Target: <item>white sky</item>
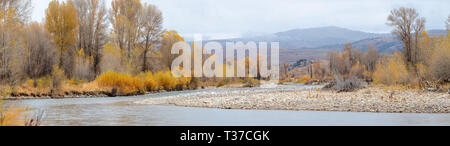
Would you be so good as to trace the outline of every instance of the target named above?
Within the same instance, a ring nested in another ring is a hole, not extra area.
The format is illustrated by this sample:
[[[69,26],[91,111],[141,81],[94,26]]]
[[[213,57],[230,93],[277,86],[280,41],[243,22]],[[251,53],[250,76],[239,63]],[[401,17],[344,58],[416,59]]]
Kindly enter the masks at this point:
[[[164,16],[164,25],[166,29],[172,29],[184,34],[192,34],[196,33],[211,34],[224,37],[252,32],[259,33],[270,33],[283,31],[298,28],[306,28],[326,26],[335,26],[370,32],[390,32],[391,28],[386,25],[387,17],[391,9],[400,7],[402,6],[416,8],[422,16],[426,17],[427,21],[426,25],[428,29],[445,29],[445,21],[450,13],[450,0],[361,0],[289,0],[143,0],[142,1],[156,5],[160,8]],[[34,5],[34,11],[31,18],[36,21],[41,21],[45,14],[45,10],[51,0],[32,0]],[[108,8],[112,0],[106,0]]]

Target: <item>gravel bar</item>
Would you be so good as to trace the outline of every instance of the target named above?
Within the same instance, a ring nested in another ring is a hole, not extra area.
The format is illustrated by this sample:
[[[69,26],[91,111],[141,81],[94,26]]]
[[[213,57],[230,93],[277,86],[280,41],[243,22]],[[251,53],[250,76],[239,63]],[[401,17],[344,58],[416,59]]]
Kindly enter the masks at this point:
[[[233,90],[221,92],[203,92],[148,99],[136,102],[136,104],[165,105],[170,105],[190,107],[218,108],[225,109],[271,110],[290,110],[329,111],[352,112],[370,112],[393,113],[450,113],[450,96],[446,93],[439,93],[415,90],[391,91],[375,87],[371,87],[353,92],[338,93],[333,91],[324,91],[317,88],[287,89],[274,89],[260,90],[248,89],[233,91]]]

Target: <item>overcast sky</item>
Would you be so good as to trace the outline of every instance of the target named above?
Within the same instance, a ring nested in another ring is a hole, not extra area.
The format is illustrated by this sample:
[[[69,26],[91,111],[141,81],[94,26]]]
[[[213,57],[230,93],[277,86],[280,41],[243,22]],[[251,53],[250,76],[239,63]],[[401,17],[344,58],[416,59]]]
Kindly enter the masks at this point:
[[[326,26],[335,26],[370,32],[390,32],[390,28],[385,23],[391,9],[400,7],[402,6],[416,8],[422,16],[426,17],[427,21],[427,29],[445,29],[445,21],[450,13],[450,0],[342,0],[247,0],[143,0],[142,1],[156,5],[160,8],[164,16],[164,25],[166,29],[172,29],[186,35],[197,33],[222,35],[224,36],[251,33],[270,33],[283,31],[298,28],[306,28]],[[50,0],[32,0],[34,5],[33,20],[40,21],[43,19],[46,9]],[[105,0],[109,8],[111,0]]]

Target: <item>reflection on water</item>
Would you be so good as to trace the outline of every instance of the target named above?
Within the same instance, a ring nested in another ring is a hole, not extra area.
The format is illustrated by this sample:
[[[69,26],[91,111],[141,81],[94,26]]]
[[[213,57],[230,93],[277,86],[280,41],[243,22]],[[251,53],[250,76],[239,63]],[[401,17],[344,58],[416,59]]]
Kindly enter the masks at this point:
[[[118,125],[156,126],[287,126],[320,125],[450,125],[450,114],[403,114],[381,113],[360,113],[338,112],[287,111],[242,110],[233,110],[202,108],[178,107],[174,106],[154,105],[136,105],[132,102],[149,98],[155,98],[187,93],[210,92],[225,92],[228,90],[249,90],[247,89],[211,89],[206,90],[175,92],[154,94],[143,96],[128,97],[106,98],[54,99],[28,100],[16,101],[16,104],[21,104],[31,108],[35,111],[44,109],[46,113],[43,125],[65,125],[86,126],[95,125],[114,126]],[[271,89],[255,88],[250,90],[289,90],[305,88],[307,86],[299,86],[292,85],[288,86],[283,86],[276,89]]]

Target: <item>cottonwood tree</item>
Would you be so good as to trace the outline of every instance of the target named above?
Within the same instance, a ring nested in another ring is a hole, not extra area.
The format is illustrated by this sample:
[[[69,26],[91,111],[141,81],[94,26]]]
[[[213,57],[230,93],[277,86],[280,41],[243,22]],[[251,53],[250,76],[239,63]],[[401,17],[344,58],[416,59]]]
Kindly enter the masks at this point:
[[[74,0],[74,6],[77,10],[79,26],[78,30],[77,47],[80,51],[81,48],[86,59],[93,58],[93,63],[92,68],[90,72],[94,73],[94,77],[100,74],[100,67],[101,53],[100,51],[108,40],[107,32],[108,26],[107,11],[106,6],[104,0]]]
[[[0,0],[0,78],[2,81],[7,80],[11,83],[15,83],[20,76],[21,71],[23,63],[22,57],[24,56],[23,51],[20,51],[20,36],[22,32],[24,25],[27,23],[31,9],[31,4],[30,0]]]
[[[46,28],[50,34],[59,52],[59,68],[63,68],[67,74],[72,72],[73,59],[72,58],[75,52],[72,48],[76,45],[77,37],[78,20],[77,11],[75,8],[73,1],[70,0],[66,2],[61,2],[54,0],[49,3],[48,9],[46,10],[45,25]],[[67,54],[68,59],[64,59],[64,54],[67,50],[68,56]],[[68,60],[65,62],[68,62],[66,66],[64,66],[64,60]]]
[[[109,16],[112,26],[112,40],[120,49],[124,57],[121,57],[123,64],[125,64],[129,71],[127,72],[137,72],[150,70],[156,68],[150,65],[159,56],[156,49],[160,46],[162,30],[162,21],[163,23],[162,13],[156,6],[140,2],[140,0],[112,0],[111,9],[109,12]]]
[[[362,60],[362,62],[366,67],[367,71],[372,72],[374,72],[376,68],[376,66],[378,59],[378,48],[371,44],[369,44],[368,47],[367,52],[364,56]]]
[[[388,25],[394,27],[393,34],[397,36],[398,39],[402,41],[403,47],[403,52],[406,63],[410,66],[414,66],[419,63],[418,60],[420,54],[418,53],[419,51],[418,42],[419,44],[420,36],[421,32],[425,29],[425,18],[419,16],[418,12],[412,8],[406,8],[402,7],[397,9],[392,10],[388,18]]]
[[[122,57],[120,48],[118,46],[116,43],[108,42],[110,43],[105,44],[104,48],[102,50],[102,56],[100,64],[101,70],[102,72],[113,71],[120,72],[124,72],[123,70],[124,68],[120,65],[122,65],[121,58]]]
[[[153,53],[149,55],[149,53],[157,51],[155,49],[156,45],[160,40],[160,36],[162,32],[163,27],[162,26],[163,21],[162,12],[154,5],[148,4],[144,4],[141,15],[140,20],[141,25],[140,29],[142,29],[140,31],[142,35],[141,41],[141,45],[143,49],[142,64],[142,71],[146,71],[150,69],[148,65],[149,57],[150,56],[154,56]]]
[[[170,69],[172,65],[173,60],[175,59],[176,55],[172,54],[171,52],[172,46],[176,43],[181,41],[185,41],[184,38],[179,35],[176,31],[172,30],[168,31],[166,31],[161,35],[162,39],[161,46],[160,50],[162,63],[163,65],[166,69]]]
[[[372,74],[375,70],[378,59],[378,55],[377,48],[372,45],[369,45],[367,51],[363,51],[357,48],[353,48],[351,44],[346,44],[341,52],[330,52],[329,55],[330,60],[329,69],[335,76],[340,76],[342,79],[355,78],[370,80]]]
[[[17,17],[20,22],[27,22],[29,18],[30,13],[32,8],[31,4],[31,0],[0,0],[0,10],[2,13],[2,15],[7,15],[7,13],[4,13],[8,11],[8,10],[12,10],[14,11],[14,15]]]
[[[430,73],[434,78],[435,80],[446,81],[450,81],[450,62],[449,64],[450,58],[450,33],[448,32],[446,38],[442,37],[438,40],[436,44],[436,48],[434,50],[431,58],[430,69]]]
[[[136,48],[138,40],[139,34],[139,17],[141,12],[142,6],[140,0],[113,0],[111,6],[110,15],[109,13],[111,23],[113,28],[113,39],[118,45],[121,50],[124,51],[125,56],[129,59],[131,58],[132,49]]]

